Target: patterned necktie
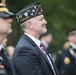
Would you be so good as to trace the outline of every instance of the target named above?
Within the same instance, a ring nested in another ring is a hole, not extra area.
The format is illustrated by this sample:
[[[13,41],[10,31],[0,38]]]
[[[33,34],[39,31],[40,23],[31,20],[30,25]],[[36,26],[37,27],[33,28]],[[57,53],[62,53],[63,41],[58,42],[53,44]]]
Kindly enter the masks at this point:
[[[44,47],[43,44],[40,44],[40,49],[41,47],[42,51],[48,60],[50,64],[51,69],[52,68],[54,75],[56,75],[54,68],[50,59],[47,53],[46,52]]]

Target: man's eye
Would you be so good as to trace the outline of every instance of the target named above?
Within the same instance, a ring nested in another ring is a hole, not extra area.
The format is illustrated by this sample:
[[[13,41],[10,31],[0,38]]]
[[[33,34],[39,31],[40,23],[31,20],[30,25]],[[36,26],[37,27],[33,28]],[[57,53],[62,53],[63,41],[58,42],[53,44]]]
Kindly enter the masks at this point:
[[[44,19],[39,19],[42,20]]]

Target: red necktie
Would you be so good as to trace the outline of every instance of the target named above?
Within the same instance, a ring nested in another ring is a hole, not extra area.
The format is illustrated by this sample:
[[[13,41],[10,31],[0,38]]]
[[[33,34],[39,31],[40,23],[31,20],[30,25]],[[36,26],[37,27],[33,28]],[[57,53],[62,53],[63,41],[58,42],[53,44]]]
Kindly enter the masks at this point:
[[[45,47],[44,49],[43,44],[40,44],[40,48],[43,50],[45,50]]]
[[[42,51],[48,60],[50,64],[51,62],[51,61],[49,57],[46,52],[44,47],[43,44],[40,44],[40,49],[41,47]]]
[[[48,60],[50,64],[51,69],[52,68],[54,75],[56,75],[54,68],[50,59],[46,52],[44,47],[43,44],[40,44],[40,49],[41,47],[42,51]]]

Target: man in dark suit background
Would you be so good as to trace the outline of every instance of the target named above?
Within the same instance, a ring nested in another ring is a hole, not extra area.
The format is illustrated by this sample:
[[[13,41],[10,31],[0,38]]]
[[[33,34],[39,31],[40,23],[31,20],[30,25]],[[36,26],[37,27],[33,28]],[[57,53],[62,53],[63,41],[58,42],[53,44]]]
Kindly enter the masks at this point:
[[[69,47],[63,50],[61,54],[60,53],[60,58],[56,58],[56,61],[55,62],[60,74],[61,75],[76,75],[76,28],[73,28],[71,29],[66,32],[69,43]]]
[[[39,39],[39,36],[43,33],[47,31],[46,26],[47,23],[45,19],[44,18],[43,13],[42,15],[43,11],[41,5],[39,2],[34,2],[36,3],[33,3],[25,7],[16,14],[16,17],[21,24],[21,26],[24,32],[23,36],[21,37],[15,49],[12,60],[15,71],[15,74],[18,75],[58,75],[57,69],[56,68],[53,62],[52,61],[51,57],[47,54],[49,53],[46,53],[43,46],[41,48],[41,43]]]
[[[12,21],[13,13],[9,12],[9,11],[6,7],[5,2],[4,4],[2,0],[0,0],[0,75],[14,75],[14,73],[13,68],[9,59],[5,50],[4,49],[3,45],[1,45],[4,39],[11,33],[12,33],[11,25]]]

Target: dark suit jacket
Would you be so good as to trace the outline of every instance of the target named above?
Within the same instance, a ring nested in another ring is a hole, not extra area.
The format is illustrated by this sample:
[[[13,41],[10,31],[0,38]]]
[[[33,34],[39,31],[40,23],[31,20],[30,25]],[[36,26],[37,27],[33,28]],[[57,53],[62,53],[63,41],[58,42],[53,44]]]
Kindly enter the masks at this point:
[[[0,54],[0,64],[3,65],[5,70],[6,70],[7,75],[14,75],[14,72],[13,67],[10,60],[7,56],[6,53],[7,52],[3,50],[5,49],[1,49]],[[2,75],[4,75],[3,73]]]
[[[15,52],[14,52],[12,60],[15,71],[16,74],[19,75],[54,75],[54,74],[46,57],[40,49],[33,41],[33,40],[29,38],[29,37],[24,34],[19,41],[15,49]],[[53,62],[52,61],[56,74],[57,75],[59,75],[55,66]]]

